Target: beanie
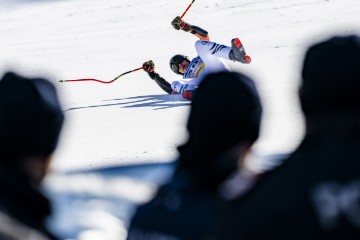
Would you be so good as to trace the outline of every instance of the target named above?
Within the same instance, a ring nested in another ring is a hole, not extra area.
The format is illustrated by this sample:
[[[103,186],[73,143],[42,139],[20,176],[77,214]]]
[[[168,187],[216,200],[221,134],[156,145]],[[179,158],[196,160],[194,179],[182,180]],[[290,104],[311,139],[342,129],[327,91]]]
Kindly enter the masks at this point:
[[[348,36],[336,36],[314,45],[309,48],[305,55],[302,72],[301,101],[302,107],[305,114],[309,116],[328,114],[337,114],[342,113],[349,114],[360,113],[360,37],[353,35]]]
[[[240,73],[224,71],[207,75],[199,86],[192,101],[187,127],[189,134],[189,139],[184,145],[179,147],[180,157],[179,167],[184,168],[191,169],[199,174],[207,174],[213,177],[216,175],[225,175],[233,171],[237,168],[237,162],[232,162],[218,161],[217,157],[241,142],[254,142],[259,136],[262,108],[257,89],[253,80],[246,76]]]
[[[57,144],[64,118],[60,105],[56,90],[52,83],[45,79],[37,78],[32,79],[23,77],[11,72],[7,72],[0,81],[0,156],[11,156],[15,155],[19,156],[51,154],[54,150]]]

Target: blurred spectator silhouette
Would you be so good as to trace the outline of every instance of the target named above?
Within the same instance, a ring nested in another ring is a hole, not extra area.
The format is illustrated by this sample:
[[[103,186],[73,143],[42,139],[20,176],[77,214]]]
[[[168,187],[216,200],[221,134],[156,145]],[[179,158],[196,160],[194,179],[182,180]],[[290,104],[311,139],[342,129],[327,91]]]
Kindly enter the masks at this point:
[[[39,187],[42,179],[46,175],[52,154],[57,144],[64,118],[54,86],[47,80],[39,78],[29,79],[10,72],[4,75],[0,82],[0,239],[25,240],[57,239],[46,229],[45,222],[51,211],[50,202],[41,192]]]
[[[278,240],[287,239],[339,239],[360,239],[360,85],[360,40],[359,36],[335,36],[327,40],[313,45],[306,52],[302,70],[302,84],[299,92],[302,109],[306,119],[306,134],[301,144],[285,161],[282,165],[267,174],[242,198],[235,199],[225,207],[221,220],[222,226],[218,232],[218,239],[274,239]]]
[[[179,147],[179,158],[174,176],[168,183],[161,187],[154,198],[148,203],[138,208],[137,212],[132,220],[128,235],[128,240],[145,239],[211,239],[210,231],[217,223],[218,210],[222,203],[224,192],[222,187],[232,176],[237,175],[242,160],[248,153],[252,145],[259,135],[262,108],[255,84],[250,78],[242,74],[233,72],[220,72],[208,75],[200,85],[193,100],[187,126],[189,138],[185,144]]]

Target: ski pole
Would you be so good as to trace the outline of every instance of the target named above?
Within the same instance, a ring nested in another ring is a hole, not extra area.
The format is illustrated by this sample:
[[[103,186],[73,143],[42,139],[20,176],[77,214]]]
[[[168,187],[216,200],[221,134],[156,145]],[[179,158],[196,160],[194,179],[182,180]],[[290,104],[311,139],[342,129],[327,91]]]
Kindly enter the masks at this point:
[[[144,68],[145,67],[141,67],[134,69],[123,73],[114,78],[112,81],[114,81],[121,77],[122,76],[132,72],[140,70]]]
[[[195,0],[192,0],[192,1],[184,12],[181,16],[180,18],[183,18],[184,16],[192,5],[193,4]]]
[[[137,68],[123,73],[119,75],[113,79],[109,81],[105,81],[93,78],[87,78],[77,79],[63,80],[59,80],[59,82],[73,82],[90,81],[94,81],[102,83],[107,84],[111,83],[118,79],[124,75],[125,75],[132,72],[137,71],[141,69],[143,69],[143,67],[139,67],[141,68]]]

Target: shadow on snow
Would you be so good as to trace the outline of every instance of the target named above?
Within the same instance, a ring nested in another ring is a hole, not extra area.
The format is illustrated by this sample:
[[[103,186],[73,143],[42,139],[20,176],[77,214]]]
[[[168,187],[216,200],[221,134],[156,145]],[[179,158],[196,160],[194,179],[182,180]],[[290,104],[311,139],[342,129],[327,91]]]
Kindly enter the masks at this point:
[[[170,108],[184,106],[190,106],[191,102],[182,98],[181,95],[165,95],[148,95],[132,97],[116,99],[102,100],[105,102],[115,102],[113,103],[100,104],[96,105],[83,106],[68,108],[66,111],[76,110],[90,108],[106,107],[115,106],[119,106],[125,108],[153,107],[157,107],[153,110],[157,110]]]

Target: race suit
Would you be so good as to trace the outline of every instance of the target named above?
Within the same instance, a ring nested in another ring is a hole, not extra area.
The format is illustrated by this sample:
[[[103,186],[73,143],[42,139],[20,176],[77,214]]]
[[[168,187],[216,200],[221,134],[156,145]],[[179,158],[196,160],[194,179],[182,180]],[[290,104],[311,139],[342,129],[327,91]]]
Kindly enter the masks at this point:
[[[230,70],[224,61],[224,60],[229,60],[229,54],[232,48],[230,47],[213,42],[201,40],[196,41],[195,46],[198,56],[192,59],[188,67],[186,72],[184,74],[183,79],[174,81],[171,84],[172,90],[176,92],[181,94],[185,91],[191,90],[195,90],[202,80],[205,75],[212,72],[219,71]]]

